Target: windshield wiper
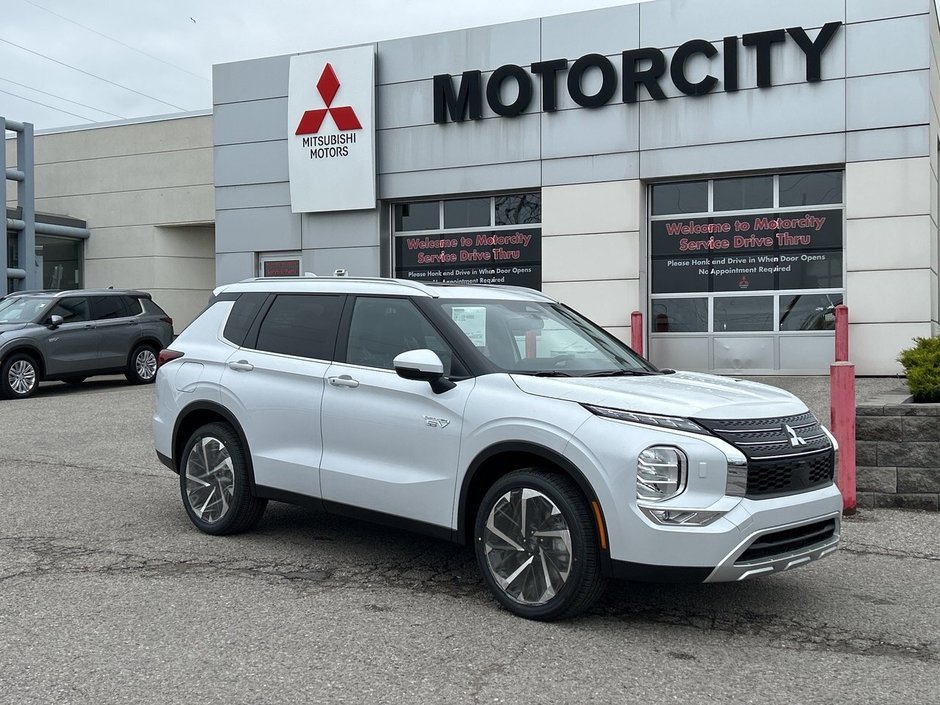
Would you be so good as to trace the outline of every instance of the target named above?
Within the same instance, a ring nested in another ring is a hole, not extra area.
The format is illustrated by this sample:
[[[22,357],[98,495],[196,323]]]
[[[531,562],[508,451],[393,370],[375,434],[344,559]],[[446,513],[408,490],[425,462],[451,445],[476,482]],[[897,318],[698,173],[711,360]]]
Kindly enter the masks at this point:
[[[607,370],[589,373],[582,376],[587,377],[605,377],[628,376],[649,376],[662,374],[660,372],[644,370],[623,369],[621,370]]]
[[[552,370],[544,370],[542,371],[513,371],[513,374],[521,374],[539,377],[571,377],[572,375],[567,372]]]

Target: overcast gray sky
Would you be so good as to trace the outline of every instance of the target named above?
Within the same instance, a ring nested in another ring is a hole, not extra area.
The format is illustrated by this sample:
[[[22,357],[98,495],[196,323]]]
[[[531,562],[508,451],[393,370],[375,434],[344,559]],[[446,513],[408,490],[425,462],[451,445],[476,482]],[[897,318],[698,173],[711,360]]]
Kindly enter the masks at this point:
[[[218,63],[417,35],[634,2],[638,0],[341,0],[262,0],[162,0],[155,2],[104,0],[0,0],[0,116],[35,124],[36,130],[211,108],[211,65]]]

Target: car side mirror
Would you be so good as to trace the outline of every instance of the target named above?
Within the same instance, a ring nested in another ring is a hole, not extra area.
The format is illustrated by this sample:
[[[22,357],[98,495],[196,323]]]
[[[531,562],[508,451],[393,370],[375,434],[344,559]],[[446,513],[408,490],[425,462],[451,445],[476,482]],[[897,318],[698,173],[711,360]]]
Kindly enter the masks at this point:
[[[428,381],[434,393],[440,394],[456,387],[455,383],[445,377],[443,363],[436,353],[428,349],[417,349],[404,352],[394,358],[393,365],[396,372],[399,376],[405,379],[420,381]]]
[[[49,317],[48,321],[48,325],[53,329],[57,328],[63,324],[64,320],[62,316],[53,314]]]

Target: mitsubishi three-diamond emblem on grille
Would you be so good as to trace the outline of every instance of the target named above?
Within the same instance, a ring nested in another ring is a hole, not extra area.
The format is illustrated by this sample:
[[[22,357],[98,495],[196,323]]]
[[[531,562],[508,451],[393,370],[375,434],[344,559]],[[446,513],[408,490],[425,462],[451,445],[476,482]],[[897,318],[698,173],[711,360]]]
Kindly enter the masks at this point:
[[[789,441],[792,447],[796,447],[806,445],[806,440],[799,436],[793,428],[785,424],[784,429],[789,436]]]

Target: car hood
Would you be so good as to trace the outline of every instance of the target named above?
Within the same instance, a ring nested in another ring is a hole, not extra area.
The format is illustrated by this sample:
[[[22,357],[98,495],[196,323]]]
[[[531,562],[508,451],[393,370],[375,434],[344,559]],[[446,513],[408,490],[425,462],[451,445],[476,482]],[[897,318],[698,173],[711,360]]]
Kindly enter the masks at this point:
[[[0,323],[0,333],[4,333],[4,332],[21,330],[22,329],[29,325],[30,323],[18,322],[16,323]]]
[[[775,387],[728,377],[686,372],[643,376],[585,378],[539,377],[528,375],[510,375],[521,390],[529,394],[630,411],[689,418],[723,419],[764,418],[797,415],[807,411],[806,405],[791,393]]]

